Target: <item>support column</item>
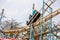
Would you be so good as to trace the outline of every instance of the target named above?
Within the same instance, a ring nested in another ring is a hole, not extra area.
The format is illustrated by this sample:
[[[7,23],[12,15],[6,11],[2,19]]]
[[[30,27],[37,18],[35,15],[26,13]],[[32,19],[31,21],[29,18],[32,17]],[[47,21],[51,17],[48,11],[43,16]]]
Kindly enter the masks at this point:
[[[43,40],[42,30],[43,28],[43,24],[44,20],[43,22],[44,10],[44,0],[41,1],[43,1],[42,8],[42,24],[40,34],[40,40]]]
[[[31,23],[30,30],[30,40],[34,40],[34,32],[32,24]]]

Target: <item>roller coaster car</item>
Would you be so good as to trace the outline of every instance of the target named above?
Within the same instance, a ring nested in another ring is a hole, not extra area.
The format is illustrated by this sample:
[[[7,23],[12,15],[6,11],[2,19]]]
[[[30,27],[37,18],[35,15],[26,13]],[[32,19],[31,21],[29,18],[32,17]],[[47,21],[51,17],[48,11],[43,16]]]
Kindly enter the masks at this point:
[[[29,25],[31,22],[33,23],[37,21],[41,15],[40,13],[36,11],[36,12],[32,17],[28,23],[27,25]],[[32,20],[33,20],[34,21],[32,21]]]

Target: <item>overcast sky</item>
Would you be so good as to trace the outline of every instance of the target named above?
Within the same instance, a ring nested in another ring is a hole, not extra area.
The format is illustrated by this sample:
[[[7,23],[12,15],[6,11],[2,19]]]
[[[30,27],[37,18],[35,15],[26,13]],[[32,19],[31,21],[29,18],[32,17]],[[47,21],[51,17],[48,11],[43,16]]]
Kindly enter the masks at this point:
[[[28,20],[29,13],[30,15],[32,12],[32,6],[34,2],[35,4],[35,9],[38,10],[41,8],[42,4],[42,0],[0,0],[0,14],[1,12],[1,11],[4,7],[5,12],[4,10],[4,15],[8,18],[3,19],[5,20],[10,19],[14,19],[18,21],[23,23],[24,26],[27,19]],[[60,8],[60,0],[58,0],[51,6],[53,9],[53,11],[59,8]],[[60,18],[60,15],[59,15],[55,17],[54,16],[53,21],[56,21],[58,23],[57,19],[58,20],[60,20],[59,16]],[[48,0],[44,0],[46,1]]]

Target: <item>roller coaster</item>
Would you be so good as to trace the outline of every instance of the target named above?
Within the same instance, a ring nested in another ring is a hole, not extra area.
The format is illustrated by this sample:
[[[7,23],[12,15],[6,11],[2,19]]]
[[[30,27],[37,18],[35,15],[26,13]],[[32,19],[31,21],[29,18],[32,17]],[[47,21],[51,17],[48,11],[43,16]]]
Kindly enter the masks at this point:
[[[39,31],[37,32],[38,29],[41,28],[42,23],[43,25],[46,24],[49,20],[51,20],[52,18],[60,14],[60,8],[57,9],[56,11],[54,11],[55,12],[49,13],[47,16],[43,17],[43,19],[42,19],[42,14],[40,13],[43,9],[42,8],[40,10],[36,12],[36,14],[31,19],[27,25],[28,25],[20,28],[12,29],[11,30],[2,30],[2,33],[10,35],[9,34],[16,34],[17,35],[21,34],[21,33],[27,33],[22,35],[26,35],[22,37],[22,40],[29,40],[30,39],[30,40],[34,40],[35,39],[35,40],[44,40],[43,38],[45,38],[47,34],[48,37],[49,33],[52,33],[50,34],[50,37],[55,37],[57,38],[60,39],[60,37],[57,35],[58,32],[60,32],[60,28],[54,28],[55,27],[51,28],[51,30],[49,29],[50,26],[49,27],[47,26],[45,29],[46,29],[39,32]],[[43,5],[43,8],[45,7],[44,14],[45,14],[45,12],[47,12],[47,9],[52,7],[50,7],[56,0],[54,0],[52,1],[52,0],[48,0],[47,3],[46,2],[43,2],[45,5]],[[31,25],[33,24],[34,25],[34,30],[33,27]],[[54,40],[54,38],[50,40]],[[57,26],[60,26],[60,25],[57,25]],[[40,37],[43,37],[40,39]],[[48,6],[46,7],[46,6]],[[51,23],[51,24],[53,24]],[[52,36],[51,35],[52,34]],[[49,2],[50,2],[50,3]],[[49,4],[48,3],[49,3]],[[50,21],[51,22],[51,21]],[[36,29],[37,29],[37,30]],[[41,30],[41,29],[40,30]],[[45,37],[44,37],[45,36]],[[36,38],[36,39],[35,38]],[[49,38],[48,38],[49,39]]]

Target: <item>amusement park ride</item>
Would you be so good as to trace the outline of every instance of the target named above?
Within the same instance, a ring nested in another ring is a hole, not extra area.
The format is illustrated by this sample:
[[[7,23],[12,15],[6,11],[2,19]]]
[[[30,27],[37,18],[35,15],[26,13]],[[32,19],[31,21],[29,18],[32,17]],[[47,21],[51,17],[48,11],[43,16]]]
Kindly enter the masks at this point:
[[[54,40],[54,36],[55,36],[60,39],[60,37],[56,35],[56,32],[55,31],[57,29],[51,28],[52,25],[52,18],[55,17],[55,16],[60,14],[60,9],[57,9],[56,11],[52,12],[52,8],[50,7],[56,0],[48,0],[47,3],[46,2],[44,2],[44,0],[42,0],[43,1],[43,5],[42,8],[39,11],[35,11],[35,9],[33,10],[33,13],[35,13],[27,25],[27,26],[21,27],[21,28],[11,29],[11,30],[2,30],[2,33],[4,33],[4,34],[16,34],[16,35],[19,35],[20,33],[26,32],[26,34],[23,34],[26,35],[26,36],[23,37],[23,40],[27,39],[27,38],[31,40],[34,40],[35,39],[35,40],[39,40],[40,39],[40,40],[43,40],[43,36],[48,34],[48,33],[52,33],[50,34],[50,38],[51,40]],[[50,23],[50,27],[48,29],[50,30],[48,30],[46,29],[47,31],[42,31],[42,29],[44,24],[45,23],[50,20],[51,23]],[[50,13],[47,16],[43,17],[44,14],[49,11],[47,11],[48,10],[48,8],[50,9]],[[38,28],[39,27],[41,28],[40,30],[41,30],[40,32],[37,32],[36,33],[34,32],[35,31],[35,28]],[[60,30],[58,27],[57,30]],[[34,29],[32,25],[34,25]],[[27,35],[29,33],[30,35]],[[53,39],[51,39],[51,36]],[[40,13],[42,11],[42,13]],[[37,39],[35,39],[36,37]],[[51,34],[53,34],[51,35]],[[60,32],[60,31],[59,31]]]

